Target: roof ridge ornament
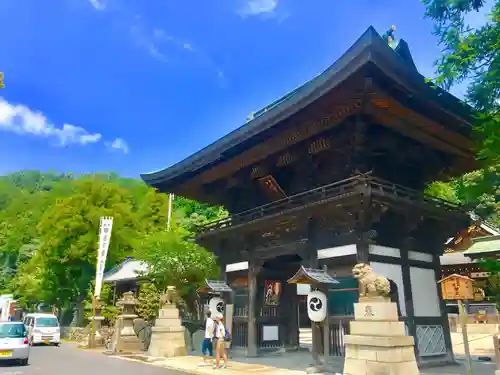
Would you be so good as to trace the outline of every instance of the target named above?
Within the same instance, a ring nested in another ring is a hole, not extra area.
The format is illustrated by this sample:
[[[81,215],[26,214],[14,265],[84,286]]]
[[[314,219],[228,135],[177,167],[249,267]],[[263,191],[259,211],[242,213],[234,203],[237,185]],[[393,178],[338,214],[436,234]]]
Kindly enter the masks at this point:
[[[396,26],[394,25],[392,25],[390,29],[389,29],[384,33],[382,37],[388,44],[392,49],[395,49],[396,48],[398,44],[395,39],[394,32],[395,30],[396,32]]]

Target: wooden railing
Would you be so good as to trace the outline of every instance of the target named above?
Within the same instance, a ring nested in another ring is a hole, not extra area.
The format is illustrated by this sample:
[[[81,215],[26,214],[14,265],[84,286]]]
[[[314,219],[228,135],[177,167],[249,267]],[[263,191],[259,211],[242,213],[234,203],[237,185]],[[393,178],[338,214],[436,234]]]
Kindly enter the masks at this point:
[[[323,204],[349,196],[353,196],[362,193],[365,188],[370,189],[376,195],[395,198],[409,202],[429,204],[435,207],[449,211],[458,209],[458,205],[452,203],[447,201],[424,194],[422,192],[404,187],[379,178],[375,178],[369,174],[361,174],[352,177],[287,197],[258,207],[241,212],[219,220],[207,223],[199,228],[199,233],[202,234],[220,229],[227,228],[284,215],[300,210],[306,207]]]

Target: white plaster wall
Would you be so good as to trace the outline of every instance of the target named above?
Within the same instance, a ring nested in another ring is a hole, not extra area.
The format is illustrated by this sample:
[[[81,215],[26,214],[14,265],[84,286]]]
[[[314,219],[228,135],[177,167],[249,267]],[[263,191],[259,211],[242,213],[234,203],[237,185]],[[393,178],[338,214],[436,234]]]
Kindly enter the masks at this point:
[[[311,286],[308,284],[296,284],[297,286],[297,295],[305,295],[309,294],[311,290]]]
[[[400,250],[401,249],[384,246],[376,245],[369,245],[369,252],[370,254],[386,256],[398,258],[402,257],[401,256]]]
[[[237,271],[244,270],[248,269],[249,266],[248,261],[244,261],[242,262],[227,264],[226,267],[226,272],[233,272]]]
[[[408,257],[410,260],[414,260],[431,263],[433,261],[433,257],[432,254],[425,253],[414,251],[408,251]]]
[[[331,258],[342,257],[350,255],[354,255],[357,253],[357,249],[355,244],[349,244],[351,245],[347,245],[329,248],[321,249],[317,250],[317,259],[327,259]]]
[[[396,264],[391,264],[376,262],[369,262],[374,272],[380,275],[388,278],[395,282],[397,286],[401,313],[402,316],[406,316],[406,309],[405,300],[406,302],[404,291],[402,271],[401,266]]]
[[[415,267],[410,267],[410,275],[412,295],[413,299],[414,315],[417,317],[437,317],[441,316],[440,303],[438,294],[437,283],[434,270],[430,269]]]

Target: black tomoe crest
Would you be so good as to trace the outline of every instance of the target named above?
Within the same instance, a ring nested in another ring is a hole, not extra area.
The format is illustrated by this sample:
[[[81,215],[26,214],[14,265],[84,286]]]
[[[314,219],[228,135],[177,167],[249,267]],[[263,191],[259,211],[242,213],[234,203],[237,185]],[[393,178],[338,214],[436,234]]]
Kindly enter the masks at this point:
[[[309,303],[309,307],[311,311],[316,312],[320,311],[322,309],[323,305],[323,303],[321,299],[317,297],[312,297]]]
[[[225,305],[224,307],[224,302],[219,302],[218,304],[217,302],[216,309],[219,313],[223,313],[224,311]]]

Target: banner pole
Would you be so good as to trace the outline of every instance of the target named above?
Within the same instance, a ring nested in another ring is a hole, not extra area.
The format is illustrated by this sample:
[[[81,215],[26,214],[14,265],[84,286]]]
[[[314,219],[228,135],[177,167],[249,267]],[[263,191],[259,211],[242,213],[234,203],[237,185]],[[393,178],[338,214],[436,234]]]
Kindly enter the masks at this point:
[[[93,294],[92,299],[92,308],[91,327],[91,331],[89,337],[89,348],[95,348],[95,326],[96,306],[96,298]]]

